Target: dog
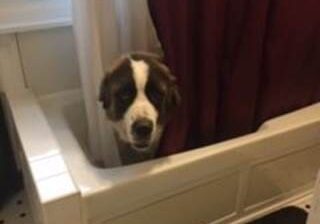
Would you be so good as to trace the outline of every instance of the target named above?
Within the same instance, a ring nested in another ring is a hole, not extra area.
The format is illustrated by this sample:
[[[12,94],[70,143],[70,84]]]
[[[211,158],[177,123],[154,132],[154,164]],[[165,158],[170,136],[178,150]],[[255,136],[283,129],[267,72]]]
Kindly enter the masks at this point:
[[[180,95],[176,83],[176,79],[171,73],[169,69],[157,55],[136,52],[127,55],[120,58],[105,75],[100,87],[100,100],[105,111],[106,117],[112,125],[117,143],[120,157],[124,165],[130,164],[143,161],[154,158],[165,126],[168,122],[171,114],[179,104],[180,100]]]

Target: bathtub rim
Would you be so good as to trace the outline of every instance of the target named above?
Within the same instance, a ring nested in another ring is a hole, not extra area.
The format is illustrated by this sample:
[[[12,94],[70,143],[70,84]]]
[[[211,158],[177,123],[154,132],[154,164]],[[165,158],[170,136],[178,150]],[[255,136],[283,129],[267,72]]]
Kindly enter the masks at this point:
[[[162,161],[170,160],[170,162],[157,168],[153,171],[152,175],[182,166],[190,162],[196,161],[208,157],[220,155],[232,150],[236,150],[245,146],[250,142],[250,144],[254,144],[263,140],[263,139],[272,137],[286,132],[289,130],[293,130],[315,123],[319,123],[320,119],[315,116],[314,108],[319,108],[315,111],[320,111],[320,103],[317,103],[296,111],[271,119],[263,123],[257,131],[253,133],[251,133],[225,141],[183,152],[168,156],[147,161],[141,163],[117,167],[106,168],[92,167],[97,170],[120,172],[118,170],[129,169],[143,170],[145,168],[150,168],[155,163],[162,163]],[[73,94],[81,94],[81,91],[77,90],[72,90],[61,94],[59,97],[63,97],[71,92]],[[296,116],[299,113],[305,113],[304,119],[300,120],[295,123],[291,121],[297,121]],[[78,142],[77,139],[72,130],[69,130],[71,135],[70,136],[74,142]],[[56,97],[54,96],[45,96],[37,101],[45,100],[48,97]],[[133,179],[127,179],[128,182],[134,180],[134,176]],[[50,130],[52,128],[49,123]],[[82,145],[76,144],[80,147]],[[105,190],[104,188],[99,190]],[[44,115],[48,120],[49,119]]]

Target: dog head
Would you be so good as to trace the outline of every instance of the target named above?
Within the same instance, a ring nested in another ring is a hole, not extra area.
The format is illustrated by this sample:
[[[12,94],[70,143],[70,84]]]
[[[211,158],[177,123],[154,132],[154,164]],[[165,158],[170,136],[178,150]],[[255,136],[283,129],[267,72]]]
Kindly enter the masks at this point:
[[[166,66],[161,61],[157,56],[149,54],[144,54],[134,53],[119,59],[109,72],[105,76],[101,84],[100,91],[100,100],[106,112],[107,117],[112,123],[117,134],[120,139],[128,144],[134,149],[138,151],[146,151],[159,141],[164,126],[168,120],[169,115],[178,104],[180,100],[180,96],[178,92],[174,77]]]

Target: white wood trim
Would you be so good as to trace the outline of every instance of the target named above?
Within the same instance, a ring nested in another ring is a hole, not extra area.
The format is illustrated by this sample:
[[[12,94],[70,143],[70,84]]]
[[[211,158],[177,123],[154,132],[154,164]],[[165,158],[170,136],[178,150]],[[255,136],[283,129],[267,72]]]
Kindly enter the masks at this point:
[[[0,35],[0,90],[8,94],[16,94],[25,91],[26,85],[24,78],[23,71],[21,65],[17,43],[15,35],[12,34],[8,35]]]
[[[70,0],[43,0],[39,1],[23,0],[15,0],[9,1],[5,0],[0,2],[0,34],[29,31],[39,29],[44,29],[63,26],[68,26],[72,24],[71,7]]]

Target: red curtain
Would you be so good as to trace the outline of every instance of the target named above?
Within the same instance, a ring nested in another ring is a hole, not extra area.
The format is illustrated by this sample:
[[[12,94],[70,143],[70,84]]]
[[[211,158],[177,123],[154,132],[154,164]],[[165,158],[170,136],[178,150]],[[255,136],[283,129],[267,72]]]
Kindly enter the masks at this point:
[[[167,155],[202,146],[252,132],[264,121],[268,119],[314,103],[320,100],[320,0],[314,0],[149,0],[149,7],[160,40],[164,49],[166,61],[176,76],[182,97],[182,103],[170,123],[164,136],[160,154]]]

